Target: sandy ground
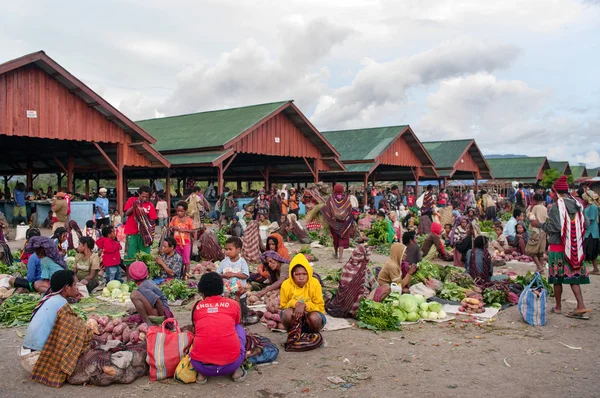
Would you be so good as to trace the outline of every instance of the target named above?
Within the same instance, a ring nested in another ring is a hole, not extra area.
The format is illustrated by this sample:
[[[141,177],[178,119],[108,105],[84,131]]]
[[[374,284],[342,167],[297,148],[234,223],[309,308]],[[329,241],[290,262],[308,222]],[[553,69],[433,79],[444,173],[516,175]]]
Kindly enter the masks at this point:
[[[592,284],[582,287],[586,303],[594,312],[589,321],[569,319],[563,315],[548,314],[547,326],[532,327],[523,322],[515,306],[501,312],[491,323],[484,325],[466,324],[460,319],[450,323],[405,326],[401,332],[375,333],[355,328],[324,333],[326,346],[315,351],[303,353],[287,353],[282,350],[276,364],[252,370],[244,383],[237,384],[226,378],[213,378],[205,385],[182,385],[175,381],[149,383],[149,378],[143,378],[130,385],[115,385],[104,387],[66,385],[57,390],[29,381],[19,363],[17,351],[23,339],[16,332],[24,333],[25,328],[0,329],[0,341],[4,354],[0,358],[0,397],[96,397],[100,395],[111,397],[188,397],[200,395],[210,397],[233,396],[240,397],[386,397],[395,396],[418,397],[461,397],[472,394],[489,397],[508,396],[516,398],[554,396],[598,397],[600,353],[597,342],[600,319],[598,276],[592,276]],[[319,260],[314,267],[323,274],[340,267],[332,258],[332,249],[313,249]],[[284,335],[270,332],[260,324],[251,327],[251,331],[263,334],[279,344]],[[567,287],[563,300],[563,310],[575,308],[574,296]],[[510,267],[521,274],[533,269],[533,265],[513,263]],[[348,384],[336,385],[327,380],[331,375],[343,378]],[[190,312],[176,311],[176,316],[186,322]],[[373,255],[372,262],[383,263],[385,257]],[[300,249],[297,244],[290,249]]]

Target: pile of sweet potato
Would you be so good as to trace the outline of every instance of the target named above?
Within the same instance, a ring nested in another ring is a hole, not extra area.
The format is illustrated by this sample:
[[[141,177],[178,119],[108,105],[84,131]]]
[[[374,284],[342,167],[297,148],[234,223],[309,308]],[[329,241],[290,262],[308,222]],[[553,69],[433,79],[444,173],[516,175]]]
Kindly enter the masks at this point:
[[[106,316],[91,315],[87,321],[88,328],[92,330],[94,334],[94,338],[99,341],[104,343],[110,340],[116,340],[124,342],[126,344],[134,344],[145,340],[148,327],[145,323],[139,324],[128,323],[119,317],[112,320]]]

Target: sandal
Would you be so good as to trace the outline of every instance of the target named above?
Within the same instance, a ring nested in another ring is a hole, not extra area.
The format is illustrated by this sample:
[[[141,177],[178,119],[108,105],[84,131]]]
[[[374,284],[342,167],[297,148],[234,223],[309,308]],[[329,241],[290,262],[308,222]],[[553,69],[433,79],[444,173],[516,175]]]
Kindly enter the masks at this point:
[[[245,369],[241,368],[239,369],[242,369],[242,376],[235,378],[232,376],[233,381],[237,383],[240,383],[245,381],[247,375],[247,371]]]
[[[206,384],[208,381],[208,377],[205,377],[199,374],[198,373],[196,380],[196,384]],[[203,379],[200,378],[203,377]]]
[[[585,315],[583,314],[585,313],[577,313],[573,311],[566,314],[565,315],[570,318],[584,320],[589,320],[589,317]]]
[[[553,306],[550,311],[551,313],[556,314],[562,314],[562,311],[560,310],[556,310],[555,306],[554,308]]]

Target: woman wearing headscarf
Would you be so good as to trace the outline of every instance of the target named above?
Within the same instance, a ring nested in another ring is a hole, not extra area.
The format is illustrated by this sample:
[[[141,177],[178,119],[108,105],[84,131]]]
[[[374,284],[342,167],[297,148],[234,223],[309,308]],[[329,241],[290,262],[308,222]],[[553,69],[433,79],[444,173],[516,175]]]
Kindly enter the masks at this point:
[[[468,219],[462,216],[456,218],[453,228],[450,234],[450,244],[454,249],[454,266],[460,267],[464,267],[464,263],[462,260],[462,253],[456,249],[459,244],[467,237],[467,227],[469,223]]]
[[[280,221],[281,213],[281,206],[282,204],[280,196],[277,193],[277,189],[273,188],[271,192],[269,204],[269,219],[272,223]]]
[[[419,220],[418,231],[418,235],[429,234],[431,229],[433,209],[434,204],[433,193],[433,189],[432,185],[428,185],[425,193],[423,199],[423,203],[421,209],[421,216]]]
[[[258,292],[258,296],[261,297],[271,291],[280,289],[281,285],[289,276],[289,264],[290,260],[282,257],[275,251],[269,250],[262,254],[261,259],[262,264],[268,275],[268,285],[263,289]]]
[[[458,238],[462,237],[461,241],[457,241],[457,234],[454,234],[454,238],[451,237],[451,243],[453,242],[455,249],[454,264],[455,266],[464,267],[466,260],[466,255],[469,249],[471,249],[473,244],[473,240],[476,236],[475,231],[473,227],[473,223],[469,223],[468,220],[464,228],[465,234],[463,235],[461,230]],[[461,223],[458,229],[462,229],[465,221],[461,221]]]
[[[243,245],[242,248],[242,257],[249,263],[258,263],[260,260],[260,256],[263,245],[260,236],[259,224],[256,220],[249,222],[242,238]]]
[[[440,237],[442,230],[442,225],[436,222],[433,222],[431,228],[431,232],[427,236],[423,242],[422,247],[423,259],[431,261],[437,258],[444,260],[448,259],[445,251],[444,244]]]
[[[261,190],[258,197],[256,198],[248,204],[248,208],[250,205],[254,205],[255,213],[255,218],[257,221],[261,213],[265,218],[269,219],[269,202],[266,198],[264,190]]]
[[[290,254],[287,248],[285,247],[283,238],[280,234],[274,233],[267,238],[266,249],[267,251],[271,250],[276,252],[282,257],[288,260],[292,260]]]
[[[353,221],[351,204],[349,199],[345,193],[342,184],[335,184],[333,193],[322,208],[321,213],[329,225],[334,244],[334,257],[338,258],[338,262],[342,262],[343,254],[343,250],[349,247],[350,234]]]
[[[364,298],[368,298],[380,302],[388,296],[391,290],[389,285],[380,286],[375,276],[369,266],[371,250],[368,246],[358,245],[354,250],[350,258],[342,270],[337,292],[333,298],[327,302],[326,307],[327,313],[335,317],[344,318],[354,318],[359,307],[360,301]]]
[[[310,244],[311,240],[307,233],[302,226],[298,223],[296,214],[292,213],[288,215],[288,217],[290,228],[289,233],[293,239],[298,241],[303,244]]]
[[[403,292],[407,292],[413,275],[417,269],[415,264],[410,265],[404,260],[406,247],[403,243],[394,243],[390,249],[390,257],[384,265],[378,275],[378,282],[380,286],[387,285],[395,283],[402,287]]]

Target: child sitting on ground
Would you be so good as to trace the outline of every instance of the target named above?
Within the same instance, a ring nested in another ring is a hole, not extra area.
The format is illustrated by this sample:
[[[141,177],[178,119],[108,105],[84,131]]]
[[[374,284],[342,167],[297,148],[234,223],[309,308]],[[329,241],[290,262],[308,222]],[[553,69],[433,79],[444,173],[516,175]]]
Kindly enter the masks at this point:
[[[159,324],[168,318],[175,318],[169,307],[168,302],[164,294],[160,289],[153,281],[148,279],[148,270],[146,264],[141,261],[134,261],[129,267],[129,277],[138,285],[138,289],[132,292],[130,298],[134,305],[136,310],[144,322],[150,327],[153,323],[152,317],[156,318],[154,323]]]
[[[96,245],[99,250],[99,255],[101,259],[104,270],[106,281],[107,283],[113,280],[118,280],[119,282],[123,282],[121,274],[121,259],[120,255],[121,245],[117,240],[114,226],[105,226],[102,230],[103,237],[96,241]]]
[[[452,224],[445,224],[444,227],[444,229],[440,237],[444,242],[445,246],[450,246],[450,235],[452,228]]]
[[[226,240],[224,252],[226,256],[224,260],[220,262],[217,272],[222,276],[226,295],[239,301],[242,315],[242,323],[247,325],[257,323],[258,319],[255,317],[249,317],[246,299],[246,281],[249,276],[249,270],[247,262],[240,255],[242,248],[242,240],[238,237],[231,237]]]
[[[422,259],[421,250],[416,240],[416,233],[413,231],[409,231],[404,233],[402,239],[403,243],[406,247],[406,255],[405,260],[409,265],[418,264]]]

